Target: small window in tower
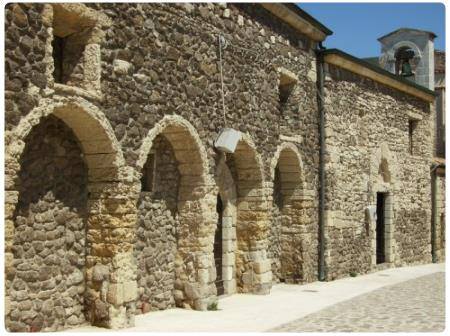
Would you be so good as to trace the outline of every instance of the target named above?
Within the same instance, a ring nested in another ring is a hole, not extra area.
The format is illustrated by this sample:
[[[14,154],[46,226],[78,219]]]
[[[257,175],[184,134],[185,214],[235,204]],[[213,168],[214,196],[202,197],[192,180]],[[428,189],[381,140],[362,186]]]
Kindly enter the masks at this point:
[[[279,100],[282,105],[286,103],[291,95],[298,81],[298,79],[296,75],[287,69],[281,68],[278,69],[279,75]]]
[[[418,122],[417,120],[409,119],[408,123],[408,127],[409,145],[409,151],[411,155],[414,155],[415,153],[415,145],[416,147],[415,140],[415,135],[417,127]]]

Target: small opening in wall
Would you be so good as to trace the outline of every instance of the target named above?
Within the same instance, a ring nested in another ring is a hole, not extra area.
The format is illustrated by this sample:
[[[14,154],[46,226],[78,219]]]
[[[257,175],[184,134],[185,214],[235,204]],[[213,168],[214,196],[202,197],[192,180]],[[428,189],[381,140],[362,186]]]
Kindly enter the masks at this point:
[[[155,156],[154,152],[153,152],[149,154],[146,164],[144,165],[142,178],[141,179],[141,183],[142,191],[145,192],[151,192],[154,190],[156,163]]]
[[[52,43],[53,53],[54,67],[53,76],[56,83],[63,83],[63,67],[64,49],[65,39],[61,37],[57,36],[54,36]]]
[[[416,120],[410,119],[408,122],[408,127],[409,145],[409,151],[411,155],[413,155],[415,150],[414,148],[415,144],[414,142],[415,138],[415,134],[417,127],[418,121]]]
[[[387,193],[377,193],[376,214],[377,214],[376,225],[376,263],[379,264],[384,263],[386,260],[385,242],[386,228],[385,230],[386,222],[386,203]]]
[[[91,38],[93,30],[92,29],[95,23],[89,16],[77,11],[73,11],[72,7],[69,7],[65,4],[53,4],[53,29],[52,46],[53,50],[52,55],[54,66],[53,76],[55,83],[81,87],[84,80],[84,53],[87,42]]]
[[[286,104],[295,86],[295,83],[283,84],[280,83],[279,88],[279,100],[280,104]]]
[[[277,71],[279,71],[279,88],[278,86],[279,94],[279,101],[281,105],[286,104],[294,89],[296,84],[298,81],[298,79],[295,74],[286,69],[282,68],[281,68]]]

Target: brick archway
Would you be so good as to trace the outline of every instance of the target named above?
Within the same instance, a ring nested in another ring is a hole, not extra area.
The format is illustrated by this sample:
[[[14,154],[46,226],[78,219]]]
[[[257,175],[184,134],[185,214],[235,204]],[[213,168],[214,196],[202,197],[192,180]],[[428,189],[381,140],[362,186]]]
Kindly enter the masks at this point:
[[[208,305],[215,298],[215,272],[212,251],[212,246],[216,213],[215,208],[215,195],[212,191],[214,184],[212,178],[209,174],[209,166],[205,149],[194,127],[181,116],[166,116],[150,130],[141,147],[137,164],[137,168],[141,176],[154,143],[158,136],[163,136],[169,143],[174,155],[179,176],[176,212],[177,221],[178,225],[176,229],[176,255],[174,264],[175,270],[175,281],[173,293],[176,305],[182,307],[189,307],[199,310],[206,310]]]
[[[86,207],[86,243],[85,266],[83,277],[86,289],[84,293],[84,314],[89,323],[112,328],[128,326],[131,321],[126,317],[126,311],[130,308],[129,303],[135,299],[136,287],[132,271],[132,243],[131,227],[134,223],[133,219],[134,213],[133,202],[129,202],[130,186],[125,181],[130,180],[130,170],[125,167],[121,151],[112,129],[103,113],[94,105],[81,98],[71,98],[55,96],[51,99],[42,99],[39,105],[23,118],[13,130],[5,133],[5,171],[5,186],[6,202],[5,206],[6,228],[5,242],[6,274],[13,279],[16,272],[12,247],[15,234],[15,214],[19,197],[18,178],[21,168],[21,159],[29,136],[35,127],[50,116],[68,126],[78,142],[87,170],[87,187],[88,197]],[[10,296],[10,289],[7,282],[6,287],[7,311],[13,309],[15,304],[14,298]],[[38,330],[43,326],[39,324],[33,326],[26,324],[20,328],[34,328]],[[49,213],[50,221],[57,220]],[[47,313],[53,314],[52,308]],[[55,223],[62,226],[66,223]]]
[[[302,227],[304,224],[303,216],[304,208],[304,188],[303,165],[300,154],[296,146],[291,143],[283,143],[278,148],[271,162],[271,178],[273,182],[273,191],[271,225],[271,234],[269,248],[269,252],[272,263],[272,270],[275,282],[281,281],[292,283],[297,283],[305,281],[304,263],[307,247],[303,245],[309,239],[305,239]]]
[[[270,292],[272,276],[270,266],[270,262],[267,258],[267,238],[268,234],[267,215],[267,198],[265,186],[264,171],[262,160],[250,136],[243,134],[233,154],[228,156],[227,164],[234,176],[237,192],[237,214],[236,233],[237,239],[236,262],[236,284],[239,292],[248,292],[260,294],[266,294]]]

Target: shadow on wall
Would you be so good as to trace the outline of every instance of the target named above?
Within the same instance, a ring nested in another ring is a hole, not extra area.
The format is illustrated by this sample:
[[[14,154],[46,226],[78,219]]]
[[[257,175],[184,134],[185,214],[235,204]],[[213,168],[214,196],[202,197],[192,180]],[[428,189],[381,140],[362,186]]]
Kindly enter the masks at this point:
[[[11,331],[15,330],[28,331],[55,330],[85,323],[84,300],[85,284],[84,280],[87,206],[87,167],[83,159],[79,143],[70,128],[59,119],[53,116],[47,116],[30,132],[26,139],[26,145],[20,160],[21,168],[17,183],[19,194],[14,220],[15,225],[13,249],[15,269],[12,276],[7,278],[7,289],[11,296],[11,312],[6,318],[6,324]]]

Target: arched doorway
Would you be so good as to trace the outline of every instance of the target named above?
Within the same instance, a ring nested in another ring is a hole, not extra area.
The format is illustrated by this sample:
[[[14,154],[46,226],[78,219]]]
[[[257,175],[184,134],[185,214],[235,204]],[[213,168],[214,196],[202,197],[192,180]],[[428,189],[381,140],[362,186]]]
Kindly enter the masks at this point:
[[[104,239],[110,243],[109,251],[117,251],[128,246],[126,237],[116,234],[112,236],[98,234],[101,226],[107,228],[109,222],[117,216],[104,209],[102,219],[97,214],[97,208],[112,200],[107,194],[119,189],[123,158],[110,126],[103,114],[90,104],[81,99],[55,97],[51,99],[42,100],[40,105],[23,118],[17,127],[6,134],[6,209],[5,213],[7,226],[6,245],[6,327],[12,331],[50,331],[59,330],[89,322],[104,326],[127,325],[126,312],[128,303],[134,299],[132,290],[117,306],[101,297],[98,284],[110,281],[110,276],[120,271],[120,267],[113,271],[110,260],[118,253],[104,254],[105,250],[99,249]],[[92,278],[87,276],[97,266],[103,269],[104,278],[97,280],[97,286]],[[108,314],[107,310],[125,306],[124,314],[116,316],[120,322]]]
[[[304,244],[303,197],[304,188],[303,183],[302,163],[297,148],[292,144],[283,144],[279,148],[272,162],[272,170],[271,174],[273,179],[272,206],[269,245],[269,256],[272,261],[273,280],[277,282],[300,283],[305,281],[304,267],[306,251]]]
[[[213,254],[208,242],[212,242],[214,234],[213,212],[215,201],[210,190],[213,184],[208,174],[208,164],[205,151],[197,133],[191,124],[179,116],[166,116],[148,134],[141,147],[138,165],[141,170],[141,190],[138,202],[137,237],[135,247],[135,254],[138,265],[138,313],[176,306],[205,310],[215,294]]]

